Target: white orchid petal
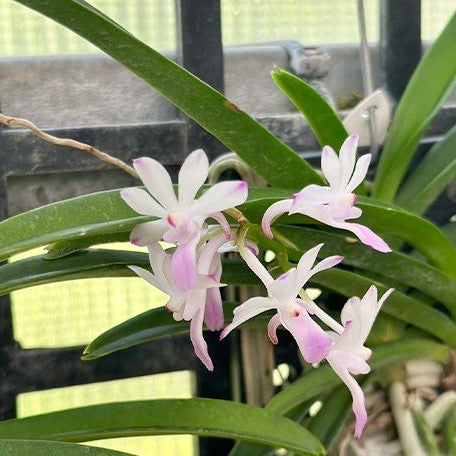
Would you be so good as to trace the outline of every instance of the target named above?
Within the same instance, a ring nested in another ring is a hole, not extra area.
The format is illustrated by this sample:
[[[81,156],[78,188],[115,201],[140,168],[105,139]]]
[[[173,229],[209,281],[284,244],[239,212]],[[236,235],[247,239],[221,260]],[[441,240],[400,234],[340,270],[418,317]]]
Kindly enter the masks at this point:
[[[229,224],[226,218],[222,212],[219,212],[211,214],[210,215],[209,217],[218,222],[223,231],[225,235],[225,240],[229,240],[231,236],[231,229]]]
[[[331,226],[338,228],[347,230],[353,232],[359,239],[363,244],[370,246],[376,250],[383,253],[388,253],[392,251],[388,244],[376,234],[371,230],[365,226],[360,224],[344,222],[339,222],[332,220],[328,220],[324,222]]]
[[[203,312],[202,318],[204,318],[204,307],[206,299],[206,290],[195,289],[185,293],[185,303],[184,307],[183,316],[184,320],[188,321],[194,318],[194,317],[198,311],[202,310]]]
[[[278,344],[277,331],[278,326],[282,325],[281,324],[280,318],[278,314],[275,314],[270,320],[268,324],[267,330],[270,341],[274,344]]]
[[[296,296],[311,275],[311,272],[310,272],[319,252],[324,245],[325,244],[321,243],[305,252],[301,257],[296,268],[297,272],[295,288],[293,290]]]
[[[239,247],[239,252],[241,256],[247,264],[252,271],[257,275],[265,286],[267,288],[275,281],[270,274],[264,266],[250,249],[244,245]]]
[[[272,296],[280,303],[285,303],[292,299],[296,297],[296,283],[297,275],[296,268],[292,268],[279,276],[276,280],[267,287],[268,292]]]
[[[262,229],[265,235],[270,238],[273,238],[273,234],[271,230],[271,225],[274,220],[281,215],[285,213],[290,211],[293,201],[292,199],[286,199],[272,204],[265,212],[262,219]]]
[[[356,423],[354,437],[360,438],[367,422],[367,412],[365,407],[363,391],[357,382],[350,374],[347,368],[349,365],[354,368],[357,364],[354,359],[354,355],[337,350],[334,350],[328,355],[327,360],[335,372],[348,387],[352,396],[352,408],[356,418]],[[361,365],[363,361],[357,359],[357,363],[359,363],[357,371],[359,372],[367,373],[365,366],[369,367],[364,361],[365,365]]]
[[[134,167],[145,186],[151,194],[167,211],[174,210],[177,206],[177,200],[173,188],[170,176],[164,167],[157,161],[148,157],[141,157],[133,161]]]
[[[363,181],[368,171],[369,166],[371,159],[371,154],[365,154],[358,159],[353,175],[346,185],[345,192],[349,193],[353,192]]]
[[[168,227],[166,223],[162,220],[155,220],[150,222],[146,222],[135,226],[130,235],[130,239],[131,243],[141,247],[144,247],[154,243],[162,239],[163,236]]]
[[[203,335],[203,312],[201,308],[194,316],[191,321],[190,328],[190,338],[197,356],[199,358],[209,371],[213,371],[214,367],[211,359],[208,353],[207,343],[205,341]]]
[[[228,325],[223,330],[220,335],[220,339],[224,338],[234,329],[238,326],[250,319],[261,313],[271,309],[275,308],[276,304],[275,300],[271,298],[261,297],[255,297],[249,299],[234,310],[234,314],[233,321]]]
[[[190,207],[197,192],[207,179],[209,167],[208,159],[205,153],[202,149],[197,149],[190,154],[183,163],[179,172],[178,179],[178,190],[179,205],[182,207]]]
[[[167,255],[158,242],[148,245],[149,259],[154,274],[161,282],[165,283],[169,281],[165,274],[164,269],[164,264],[166,256]]]
[[[322,150],[321,157],[321,169],[327,181],[332,189],[339,189],[340,184],[341,180],[341,167],[339,159],[337,155],[333,149],[329,146],[325,146]]]
[[[223,327],[224,323],[224,318],[222,300],[220,290],[216,288],[211,288],[206,290],[206,300],[204,316],[204,320],[207,327],[212,331],[218,331]]]
[[[197,216],[201,215],[205,216],[225,210],[239,205],[245,202],[247,198],[248,188],[247,183],[243,181],[228,181],[218,183],[209,188],[203,195],[193,202],[190,208],[191,216]]]
[[[169,294],[170,291],[166,284],[161,282],[156,276],[149,271],[143,268],[133,265],[127,267],[140,277],[156,288],[165,293]]]
[[[356,157],[356,148],[357,150],[359,136],[355,134],[356,135],[351,135],[345,140],[340,149],[339,153],[339,157],[341,169],[341,179],[339,188],[340,190],[345,189],[349,182],[354,170]]]
[[[326,258],[319,262],[311,269],[309,278],[316,274],[317,273],[331,268],[337,265],[343,261],[344,257],[340,255],[334,255],[336,256],[331,256]]]
[[[165,210],[146,192],[144,190],[137,188],[128,188],[121,190],[120,194],[123,200],[136,212],[143,215],[149,215],[158,217],[163,218],[166,214]]]

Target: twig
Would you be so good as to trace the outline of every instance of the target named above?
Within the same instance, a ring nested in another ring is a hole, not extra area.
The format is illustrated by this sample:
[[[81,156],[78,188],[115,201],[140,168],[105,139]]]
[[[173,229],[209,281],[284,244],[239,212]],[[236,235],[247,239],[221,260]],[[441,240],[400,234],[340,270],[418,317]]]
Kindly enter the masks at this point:
[[[58,138],[43,131],[30,121],[26,119],[12,117],[4,115],[0,113],[0,123],[8,127],[22,127],[30,130],[39,137],[48,142],[55,145],[71,147],[88,153],[103,161],[113,165],[121,169],[131,175],[138,178],[138,175],[134,169],[121,160],[111,156],[90,145],[72,139]]]

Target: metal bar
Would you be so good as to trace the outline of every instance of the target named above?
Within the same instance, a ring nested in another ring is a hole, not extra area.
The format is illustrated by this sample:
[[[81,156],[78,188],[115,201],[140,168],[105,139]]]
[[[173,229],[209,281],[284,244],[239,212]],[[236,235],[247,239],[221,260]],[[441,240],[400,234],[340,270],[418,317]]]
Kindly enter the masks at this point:
[[[224,68],[223,49],[221,29],[221,13],[220,0],[176,0],[178,47],[177,53],[179,61],[183,67],[220,92],[224,92]],[[188,138],[188,150],[203,147],[211,159],[215,157],[226,150],[222,144],[193,121],[189,119]]]
[[[200,362],[194,355],[193,347],[189,340],[188,336],[175,336],[136,347],[95,360],[89,361],[81,361],[82,347],[54,349],[37,349],[23,350],[17,347],[9,348],[8,353],[10,361],[7,372],[7,378],[3,379],[0,385],[0,392],[2,396],[14,396],[23,392],[35,391],[119,379],[183,370],[198,370]]]
[[[381,0],[381,60],[384,82],[388,91],[393,98],[398,102],[410,78],[421,58],[422,51],[421,34],[421,0]]]

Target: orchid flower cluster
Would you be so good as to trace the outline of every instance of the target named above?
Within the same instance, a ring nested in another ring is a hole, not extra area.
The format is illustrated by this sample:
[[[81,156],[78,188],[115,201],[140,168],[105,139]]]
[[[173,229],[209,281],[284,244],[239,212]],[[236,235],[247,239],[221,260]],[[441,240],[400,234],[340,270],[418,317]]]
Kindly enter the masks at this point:
[[[214,369],[203,334],[203,323],[214,332],[224,327],[224,319],[221,294],[222,251],[237,250],[250,269],[256,274],[266,288],[268,297],[251,297],[235,309],[233,320],[221,331],[221,340],[236,327],[264,311],[276,310],[269,322],[267,330],[272,343],[277,344],[277,328],[281,325],[292,334],[305,361],[314,364],[326,360],[349,389],[353,399],[353,409],[356,419],[355,436],[360,437],[367,420],[363,391],[352,375],[366,374],[371,370],[367,362],[372,352],[364,345],[381,306],[394,290],[390,288],[379,300],[376,287],[372,285],[362,298],[355,297],[349,298],[342,310],[340,323],[325,312],[307,295],[303,288],[313,275],[335,266],[343,261],[343,256],[330,256],[314,264],[323,244],[319,244],[303,254],[297,264],[275,279],[258,258],[258,248],[253,242],[246,240],[247,225],[232,230],[223,213],[245,202],[247,198],[247,183],[242,181],[231,181],[216,183],[200,196],[195,197],[207,178],[209,166],[207,157],[203,150],[196,150],[189,155],[181,167],[178,177],[178,196],[176,197],[169,175],[162,165],[150,158],[140,158],[134,161],[134,167],[148,191],[137,188],[129,188],[121,191],[122,199],[139,214],[153,216],[158,219],[137,225],[131,234],[131,243],[148,248],[152,272],[136,266],[129,266],[135,273],[169,296],[166,307],[177,321],[183,320],[190,321],[190,337],[197,356],[210,371]],[[308,185],[290,199],[276,202],[263,215],[262,228],[266,237],[272,237],[271,224],[275,218],[283,214],[301,213],[329,226],[351,231],[363,243],[384,254],[391,251],[388,245],[378,236],[365,226],[347,221],[361,216],[362,211],[356,206],[357,198],[353,191],[364,180],[371,157],[369,153],[356,160],[357,136],[352,134],[344,143],[338,156],[330,146],[323,147],[321,162],[322,171],[329,186]],[[160,240],[176,246],[172,254],[162,248]],[[208,225],[209,218],[216,222],[216,226]],[[323,329],[318,320],[330,330]]]

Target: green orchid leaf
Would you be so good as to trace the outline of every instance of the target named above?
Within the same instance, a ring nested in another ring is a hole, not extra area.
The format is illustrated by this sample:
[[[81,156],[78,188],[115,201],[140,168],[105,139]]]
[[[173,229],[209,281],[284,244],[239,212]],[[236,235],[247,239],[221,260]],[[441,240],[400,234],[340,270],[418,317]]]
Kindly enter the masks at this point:
[[[60,259],[50,261],[44,256],[37,256],[17,261],[0,266],[0,296],[24,288],[56,282],[92,278],[121,277],[137,277],[127,266],[135,265],[150,269],[148,254],[128,251],[101,249],[93,249],[88,251],[78,252]],[[258,284],[258,278],[240,261],[225,260],[222,277],[223,283],[232,284]]]
[[[324,447],[305,429],[292,421],[270,411],[239,403],[212,399],[194,399],[170,399],[114,403],[84,407],[19,419],[9,420],[0,422],[0,438],[17,439],[38,439],[73,442],[134,436],[178,434],[189,434],[237,439],[286,448],[300,455],[325,455]]]
[[[433,223],[415,214],[395,206],[367,197],[360,197],[357,205],[363,212],[362,216],[353,223],[360,223],[367,226],[380,235],[385,234],[397,237],[410,244],[419,252],[429,259],[432,264],[452,278],[456,280],[456,247],[450,239]],[[265,210],[272,204],[286,197],[290,198],[292,194],[284,195],[281,190],[280,196],[275,196],[260,198],[258,190],[253,198],[241,207],[244,214],[253,222],[260,223]],[[280,224],[317,224],[317,222],[301,215],[281,216],[272,227]],[[356,242],[354,235],[347,231],[338,231],[342,233],[346,233],[346,237]]]
[[[150,342],[158,338],[185,333],[189,332],[189,323],[184,321],[180,322],[176,322],[170,313],[163,308],[155,308],[137,315],[111,328],[97,337],[85,348],[82,359],[87,361],[99,358],[124,349],[144,343]],[[270,313],[266,313],[248,321],[242,325],[242,328],[252,328],[265,327],[271,317]],[[225,302],[223,306],[226,320],[232,319],[234,309],[239,303]]]
[[[269,401],[265,407],[267,409],[284,415],[306,401],[335,387],[342,382],[327,364],[326,364],[306,373],[299,379],[277,394]],[[396,363],[418,358],[429,358],[434,359],[443,363],[447,362],[450,353],[448,348],[443,345],[430,340],[429,339],[408,337],[391,342],[386,342],[378,345],[373,348],[373,355],[369,363],[373,370]]]
[[[151,219],[134,213],[120,198],[119,190],[111,190],[74,198],[20,214],[0,222],[0,260],[5,259],[17,253],[41,246],[65,241],[66,245],[63,254],[85,247],[92,242],[97,243],[106,235],[106,241],[118,238],[124,239],[135,225]],[[359,206],[363,211],[363,215],[358,221],[381,233],[388,233],[398,237],[407,242],[428,258],[440,269],[452,277],[456,277],[456,246],[432,223],[416,215],[396,207],[366,198],[361,198]],[[263,214],[267,207],[278,200],[291,196],[290,192],[284,189],[258,188],[250,188],[248,202],[239,207],[252,222],[260,222]],[[303,216],[294,216],[289,218],[282,217],[279,222],[288,221],[292,223],[317,223]],[[62,256],[61,250],[56,256]]]
[[[306,428],[312,432],[322,443],[326,448],[330,448],[340,433],[347,420],[351,416],[352,408],[352,399],[349,389],[344,385],[339,385],[324,399],[322,407],[315,416],[306,421]]]
[[[105,52],[161,93],[166,98],[237,154],[271,185],[298,190],[307,183],[322,183],[321,179],[317,172],[293,151],[246,113],[229,100],[193,75],[142,42],[102,13],[84,1],[78,0],[61,0],[57,2],[37,2],[33,0],[16,0],[20,3],[50,18],[76,33]]]
[[[147,311],[132,318],[110,329],[99,336],[85,349],[83,359],[88,360],[93,359],[168,335],[186,332],[189,330],[188,324],[173,322],[172,316],[162,308]],[[396,291],[389,298],[382,308],[383,312],[399,320],[413,325],[433,335],[451,346],[456,348],[456,325],[443,313],[417,300]],[[311,284],[324,287],[347,297],[356,296],[363,296],[372,283],[372,279],[350,272],[336,269],[321,272],[311,279]],[[244,326],[265,327],[271,316],[267,313],[248,321]],[[225,313],[227,322],[232,315],[234,304],[227,303]],[[379,293],[383,293],[388,288],[383,284],[374,282],[379,289]]]
[[[338,152],[342,144],[349,135],[338,115],[324,98],[310,85],[296,76],[277,67],[272,72],[272,78],[277,85],[293,103],[305,117],[316,136],[321,147],[328,145]]]
[[[324,364],[310,371],[306,372],[296,381],[277,394],[266,404],[265,408],[283,415],[288,414],[303,404],[333,390],[343,383],[328,364]],[[374,370],[396,363],[418,358],[431,358],[446,364],[450,353],[448,348],[428,339],[408,337],[390,342],[385,342],[374,347],[372,357],[369,363],[373,371]],[[250,454],[257,456],[263,455],[267,448],[260,445],[246,444],[242,442],[233,449],[229,456],[246,456]]]
[[[127,239],[134,226],[140,223],[151,220],[151,217],[139,215],[130,208],[120,197],[120,190],[116,189],[94,193],[73,198],[41,207],[9,218],[0,223],[0,260],[6,259],[13,255],[33,248],[51,244],[48,258],[58,258],[95,244]],[[263,189],[249,188],[249,201],[254,202],[262,201],[269,197],[281,198],[290,194],[288,190],[267,188]]]
[[[96,245],[110,243],[129,242],[129,232],[121,232],[119,233],[104,233],[99,235],[89,236],[83,236],[82,238],[70,239],[54,242],[54,243],[46,247],[47,252],[44,257],[49,260],[59,259],[72,254]]]
[[[384,254],[375,251],[359,242],[350,242],[342,234],[323,231],[314,228],[302,227],[278,226],[273,231],[283,236],[291,243],[296,246],[297,250],[289,249],[289,258],[294,261],[299,261],[301,253],[313,247],[321,242],[325,244],[320,253],[321,258],[333,255],[340,255],[344,257],[343,264],[359,268],[364,271],[368,271],[380,274],[386,278],[417,289],[441,303],[456,317],[456,282],[432,266],[411,256],[396,252]]]
[[[380,157],[373,190],[373,196],[386,201],[393,201],[397,191],[417,146],[425,130],[451,91],[456,75],[455,45],[456,41],[456,14],[454,14],[445,28],[424,56],[412,77],[403,95],[395,113],[384,148]]]
[[[389,315],[425,331],[456,349],[456,325],[446,314],[396,290],[388,299],[382,307],[382,311]],[[339,269],[333,269],[320,272],[311,281],[311,282],[348,297],[355,296],[361,297],[373,283],[377,287],[379,294],[383,294],[388,287],[379,282],[352,272]]]
[[[400,188],[395,202],[401,206],[421,215],[436,199],[439,195],[456,176],[456,127],[453,127],[443,140],[437,143],[432,147]]]
[[[37,440],[0,440],[0,454],[7,456],[135,456],[131,454],[123,452],[77,444]]]

